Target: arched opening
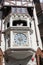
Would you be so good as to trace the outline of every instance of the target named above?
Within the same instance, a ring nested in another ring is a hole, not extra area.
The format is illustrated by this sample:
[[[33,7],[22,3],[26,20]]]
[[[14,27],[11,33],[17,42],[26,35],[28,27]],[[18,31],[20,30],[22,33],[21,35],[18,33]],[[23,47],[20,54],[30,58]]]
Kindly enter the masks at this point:
[[[14,20],[12,24],[14,25],[12,26],[27,26],[27,22],[24,20]]]

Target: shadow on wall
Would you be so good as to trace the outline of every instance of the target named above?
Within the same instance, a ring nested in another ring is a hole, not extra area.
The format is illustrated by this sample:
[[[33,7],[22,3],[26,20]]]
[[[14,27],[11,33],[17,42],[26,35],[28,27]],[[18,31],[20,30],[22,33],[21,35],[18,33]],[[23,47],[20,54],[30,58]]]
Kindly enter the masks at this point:
[[[36,9],[37,19],[38,17],[38,25],[40,32],[42,43],[42,48],[43,46],[43,3],[39,3],[41,2],[38,0],[34,0],[35,5]]]
[[[42,11],[40,3],[40,0],[33,0],[35,4],[37,16],[41,13],[39,12],[43,12]]]
[[[3,16],[2,18],[5,18],[11,11],[11,7],[9,6],[5,7],[2,8]]]
[[[16,60],[10,57],[8,61],[8,63],[6,60],[5,65],[27,65],[32,56],[31,54],[31,56],[25,59],[20,60]]]

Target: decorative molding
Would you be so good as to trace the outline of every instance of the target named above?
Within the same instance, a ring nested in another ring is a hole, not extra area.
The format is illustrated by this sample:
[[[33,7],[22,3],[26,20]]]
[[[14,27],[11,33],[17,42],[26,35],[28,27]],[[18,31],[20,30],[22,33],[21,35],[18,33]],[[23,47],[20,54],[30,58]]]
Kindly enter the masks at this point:
[[[25,1],[18,0],[20,1],[16,0],[15,1],[13,0],[14,1],[10,0],[5,0],[4,2],[4,6],[24,6],[24,7],[28,6],[26,7],[31,6],[33,7],[33,0]]]
[[[29,32],[33,33],[33,30],[30,28],[25,26],[23,27],[19,27],[13,26],[15,27],[10,27],[7,29],[3,31],[5,32],[14,30],[15,31],[31,31]]]

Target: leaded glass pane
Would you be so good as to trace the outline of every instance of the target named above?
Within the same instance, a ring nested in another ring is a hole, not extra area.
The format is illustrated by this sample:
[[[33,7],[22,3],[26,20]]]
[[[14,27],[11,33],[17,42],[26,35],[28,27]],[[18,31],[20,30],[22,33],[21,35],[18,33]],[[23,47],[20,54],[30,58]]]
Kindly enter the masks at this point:
[[[12,13],[16,13],[17,12],[17,8],[12,7],[14,8],[12,8]]]
[[[12,11],[12,13],[22,13],[20,14],[24,13],[27,14],[28,13],[27,8],[16,8],[18,7],[14,8],[13,6]]]
[[[21,10],[21,8],[17,8],[17,13],[21,13],[22,8]]]
[[[22,13],[27,13],[27,8],[22,8]]]

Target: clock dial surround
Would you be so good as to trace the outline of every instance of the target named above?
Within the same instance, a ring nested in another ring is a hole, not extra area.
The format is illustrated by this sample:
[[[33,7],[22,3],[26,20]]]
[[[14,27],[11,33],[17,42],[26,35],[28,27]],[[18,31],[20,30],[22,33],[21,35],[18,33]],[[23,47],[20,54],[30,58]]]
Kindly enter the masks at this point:
[[[21,33],[17,33],[14,38],[15,43],[19,45],[25,44],[27,42],[27,38],[25,34]]]

